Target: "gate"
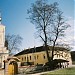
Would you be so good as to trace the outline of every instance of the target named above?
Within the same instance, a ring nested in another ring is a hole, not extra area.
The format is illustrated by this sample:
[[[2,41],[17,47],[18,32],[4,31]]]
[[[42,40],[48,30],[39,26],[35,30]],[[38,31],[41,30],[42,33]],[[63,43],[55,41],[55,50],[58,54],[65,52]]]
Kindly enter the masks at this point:
[[[14,75],[18,73],[18,65],[16,61],[11,61],[8,66],[8,74],[10,75]]]

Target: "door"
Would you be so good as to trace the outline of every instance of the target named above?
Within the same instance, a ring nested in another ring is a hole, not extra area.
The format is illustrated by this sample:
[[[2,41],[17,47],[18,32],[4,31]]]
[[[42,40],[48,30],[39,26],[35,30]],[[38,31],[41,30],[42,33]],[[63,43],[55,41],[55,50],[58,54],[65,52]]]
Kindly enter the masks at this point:
[[[10,75],[14,75],[14,66],[15,65],[11,64],[9,65],[8,66],[8,74]]]
[[[13,75],[18,73],[18,67],[17,62],[13,61],[9,63],[11,64],[8,65],[8,75]]]

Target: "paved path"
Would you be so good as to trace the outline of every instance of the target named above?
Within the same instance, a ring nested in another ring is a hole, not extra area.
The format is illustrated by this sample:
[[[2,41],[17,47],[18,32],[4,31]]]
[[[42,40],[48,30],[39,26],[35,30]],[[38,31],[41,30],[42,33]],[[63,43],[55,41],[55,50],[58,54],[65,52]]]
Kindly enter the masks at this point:
[[[49,71],[45,72],[44,72],[33,74],[16,74],[19,75],[39,75],[51,72]],[[0,75],[5,75],[4,72],[4,70],[0,70]],[[75,65],[71,65],[73,66],[69,66],[71,67],[75,67]]]
[[[51,72],[49,71],[45,72],[44,72],[33,74],[16,74],[19,75],[39,75]]]
[[[48,72],[44,72],[33,74],[16,74],[19,75],[37,75],[44,74],[49,72],[51,71],[46,71]],[[4,72],[4,70],[0,70],[0,75],[5,75]]]
[[[46,71],[48,72],[44,72],[33,74],[17,74],[20,75],[38,75],[45,74],[50,72],[52,71]],[[71,65],[70,67],[75,67],[75,65]],[[53,69],[53,71],[54,71],[54,70]]]

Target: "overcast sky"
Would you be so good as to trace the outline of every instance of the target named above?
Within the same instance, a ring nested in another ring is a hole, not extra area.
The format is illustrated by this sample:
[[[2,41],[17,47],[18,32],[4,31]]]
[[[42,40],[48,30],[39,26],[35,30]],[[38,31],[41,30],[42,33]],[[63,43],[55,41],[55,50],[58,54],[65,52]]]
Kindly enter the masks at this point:
[[[36,28],[35,30],[35,25],[34,25],[31,23],[29,22],[31,21],[25,18],[28,18],[29,15],[27,13],[27,8],[28,10],[31,6],[31,3],[33,3],[37,0],[0,0],[0,10],[2,14],[2,25],[3,23],[6,27],[6,34],[17,34],[15,35],[19,34],[22,38],[23,36],[23,40],[21,48],[22,49],[31,47],[38,46],[42,45],[42,42],[38,39],[35,38]],[[66,31],[66,35],[64,39],[62,40],[66,43],[69,43],[71,47],[72,46],[74,49],[75,43],[74,45],[75,39],[74,23],[75,19],[74,18],[75,14],[74,16],[75,9],[74,11],[74,4],[75,0],[47,0],[49,1],[48,3],[58,2],[59,4],[59,8],[64,12],[63,16],[64,14],[66,21],[67,19],[67,23],[68,23],[72,26]]]

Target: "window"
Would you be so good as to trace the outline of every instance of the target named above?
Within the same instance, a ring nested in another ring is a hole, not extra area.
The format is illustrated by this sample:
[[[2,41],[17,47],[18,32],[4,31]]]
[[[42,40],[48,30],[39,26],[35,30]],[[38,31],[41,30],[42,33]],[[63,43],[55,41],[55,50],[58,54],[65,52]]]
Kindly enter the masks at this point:
[[[45,60],[45,55],[43,55],[43,56]]]
[[[26,58],[25,56],[25,60],[26,62]]]
[[[22,60],[23,62],[23,58],[22,56]]]
[[[31,61],[31,57],[30,55],[30,59]]]

